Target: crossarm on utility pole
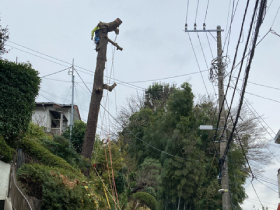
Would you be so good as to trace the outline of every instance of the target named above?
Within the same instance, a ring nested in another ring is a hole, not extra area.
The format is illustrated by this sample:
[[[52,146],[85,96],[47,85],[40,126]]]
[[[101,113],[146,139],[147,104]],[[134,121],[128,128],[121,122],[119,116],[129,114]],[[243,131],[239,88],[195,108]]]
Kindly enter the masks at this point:
[[[115,83],[114,84],[110,86],[106,84],[103,85],[103,89],[105,89],[111,92],[115,87],[116,86],[118,85]]]
[[[108,38],[108,41],[113,45],[118,48],[117,49],[117,50],[121,50],[122,52],[123,48],[122,49],[119,45]]]

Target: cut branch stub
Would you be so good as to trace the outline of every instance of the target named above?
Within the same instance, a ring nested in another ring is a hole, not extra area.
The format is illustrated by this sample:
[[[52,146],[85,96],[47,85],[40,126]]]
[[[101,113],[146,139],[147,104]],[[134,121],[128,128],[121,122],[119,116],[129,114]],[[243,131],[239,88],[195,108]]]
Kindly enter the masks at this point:
[[[121,50],[122,52],[123,48],[122,48],[116,43],[111,40],[107,37],[108,38],[108,42],[109,42],[116,47],[117,47],[117,50]]]
[[[103,85],[103,89],[105,89],[111,92],[115,87],[116,86],[118,85],[115,83],[114,84],[110,86],[106,84]]]

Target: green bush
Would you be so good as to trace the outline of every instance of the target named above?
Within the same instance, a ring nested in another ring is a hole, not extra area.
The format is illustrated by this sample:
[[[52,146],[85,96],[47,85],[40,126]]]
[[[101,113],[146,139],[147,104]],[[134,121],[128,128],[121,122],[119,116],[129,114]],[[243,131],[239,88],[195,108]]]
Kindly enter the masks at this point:
[[[40,82],[40,78],[38,76],[38,72],[32,68],[30,63],[21,63],[17,64],[6,60],[0,60],[0,115],[0,134],[6,139],[12,139],[17,136],[21,133],[26,131],[28,125],[31,120],[32,112],[35,106],[35,98],[38,94]]]
[[[135,181],[131,181],[130,184],[130,188],[135,188],[137,184],[137,182]]]
[[[27,194],[42,200],[42,209],[55,210],[60,210],[69,209],[73,210],[88,209],[94,209],[94,202],[87,194],[87,190],[77,179],[69,178],[69,176],[65,176],[66,171],[58,168],[48,167],[43,165],[35,164],[31,165],[29,164],[25,164],[18,170],[17,175],[19,181],[21,185]]]
[[[71,165],[76,168],[82,169],[86,168],[87,164],[86,160],[85,160],[78,154],[69,140],[61,136],[56,136],[52,139],[54,140],[46,139],[45,138],[42,142],[42,145],[54,154],[62,158],[68,162]]]
[[[40,140],[47,138],[51,138],[48,136],[47,136],[43,129],[44,129],[44,128],[37,125],[33,123],[29,123],[27,130],[25,133],[25,137],[30,138],[34,138]]]
[[[77,170],[76,170],[68,163],[63,159],[53,154],[47,149],[38,142],[33,139],[25,138],[19,143],[24,152],[28,154],[42,163],[49,166],[57,167],[61,168],[66,169],[74,173],[77,173]]]
[[[80,154],[81,154],[83,142],[84,141],[84,137],[86,129],[86,123],[80,120],[78,120],[74,122],[72,133],[71,141],[76,151]],[[70,127],[68,127],[66,131],[63,134],[63,135],[65,138],[70,139]]]
[[[138,200],[140,203],[145,205],[151,209],[151,210],[155,210],[157,205],[157,201],[156,200],[153,196],[148,193],[144,192],[138,192],[134,194],[133,193],[132,197],[134,200]]]
[[[15,150],[8,145],[7,144],[2,136],[0,134],[0,160],[4,161],[5,162],[9,162],[13,159],[13,155],[15,151]]]

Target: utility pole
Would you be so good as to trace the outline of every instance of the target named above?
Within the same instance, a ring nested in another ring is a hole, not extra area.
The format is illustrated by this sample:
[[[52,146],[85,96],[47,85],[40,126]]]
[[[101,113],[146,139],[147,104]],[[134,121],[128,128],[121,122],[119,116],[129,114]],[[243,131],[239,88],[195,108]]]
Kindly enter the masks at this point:
[[[119,45],[108,38],[108,32],[116,31],[115,32],[117,35],[119,31],[118,27],[122,22],[118,17],[115,21],[108,23],[99,22],[98,26],[99,28],[99,36],[100,40],[99,40],[97,60],[96,68],[94,76],[94,82],[92,92],[90,105],[87,123],[86,131],[85,135],[81,154],[88,159],[91,160],[92,153],[93,151],[93,147],[95,140],[96,129],[98,120],[98,115],[100,107],[100,103],[103,95],[103,89],[106,89],[111,92],[116,85],[115,83],[111,86],[103,83],[103,78],[106,60],[107,45],[109,41],[110,43],[117,47],[117,50],[123,50]],[[83,172],[85,176],[89,176],[89,168]]]
[[[224,68],[222,55],[223,51],[222,49],[221,32],[221,27],[217,25],[217,42],[218,70],[218,85],[219,105],[219,109],[221,113],[220,116],[219,126],[220,136],[221,141],[220,142],[220,157],[222,158],[224,154],[227,144],[227,137],[226,132],[223,132],[226,125],[225,118],[225,110],[224,105],[225,101],[224,90],[224,72],[225,72]],[[223,191],[222,192],[222,198],[223,210],[230,210],[229,180],[228,171],[228,162],[227,157],[226,155],[224,163],[221,167],[221,182]]]
[[[72,140],[72,136],[73,124],[73,115],[74,99],[74,59],[73,57],[72,65],[72,69],[71,73],[72,77],[72,95],[71,108],[70,123],[70,140]]]
[[[223,31],[220,26],[217,26],[217,29],[211,30],[207,30],[205,24],[203,24],[203,30],[197,30],[197,26],[195,23],[194,28],[194,30],[188,30],[187,27],[187,23],[185,26],[185,32],[217,32],[217,53],[218,59],[217,57],[218,64],[217,62],[218,72],[218,83],[219,105],[219,110],[221,110],[219,125],[219,128],[216,128],[219,130],[221,139],[220,144],[220,157],[222,158],[224,154],[227,143],[227,139],[226,132],[223,132],[224,128],[226,125],[225,119],[224,98],[224,85],[223,87],[224,79],[224,69],[222,53],[223,53],[222,46],[221,36],[221,32]],[[221,173],[219,177],[221,180],[222,189],[218,191],[222,193],[222,209],[225,210],[230,210],[230,202],[229,187],[228,166],[227,157],[225,157],[225,160],[223,166],[221,166]]]

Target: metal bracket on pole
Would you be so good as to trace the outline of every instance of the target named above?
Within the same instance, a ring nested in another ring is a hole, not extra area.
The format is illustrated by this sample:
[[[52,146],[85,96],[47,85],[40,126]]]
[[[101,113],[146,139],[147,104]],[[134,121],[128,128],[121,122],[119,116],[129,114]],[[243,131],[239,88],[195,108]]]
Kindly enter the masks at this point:
[[[219,31],[223,32],[225,30],[221,29],[222,30],[212,29],[208,30],[204,29],[206,30],[183,30],[186,32],[215,32]]]

